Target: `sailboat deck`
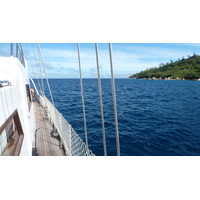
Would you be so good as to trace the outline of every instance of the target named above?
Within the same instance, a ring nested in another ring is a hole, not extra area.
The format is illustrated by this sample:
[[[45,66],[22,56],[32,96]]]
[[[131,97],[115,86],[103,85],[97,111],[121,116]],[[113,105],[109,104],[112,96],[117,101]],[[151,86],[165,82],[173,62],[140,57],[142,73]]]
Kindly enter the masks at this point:
[[[52,125],[50,123],[48,119],[47,113],[45,109],[36,101],[32,103],[33,104],[35,112],[36,122],[36,128],[33,142],[32,155],[35,156],[65,156],[65,153],[63,148],[60,148],[60,140],[59,136],[55,132]]]

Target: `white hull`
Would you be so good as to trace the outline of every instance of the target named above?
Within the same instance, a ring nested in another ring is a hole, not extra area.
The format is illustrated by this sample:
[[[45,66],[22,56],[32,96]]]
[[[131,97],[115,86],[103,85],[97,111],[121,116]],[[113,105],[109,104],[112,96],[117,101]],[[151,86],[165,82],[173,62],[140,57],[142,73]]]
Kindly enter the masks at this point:
[[[26,85],[29,85],[29,78],[28,71],[27,67],[24,67],[21,62],[17,58],[11,57],[0,57],[0,80],[8,80],[11,84],[11,86],[0,87],[0,125],[2,125],[8,117],[12,114],[15,109],[18,111],[24,135],[23,143],[22,144],[20,154],[22,156],[32,156],[32,141],[35,127],[34,126],[35,122],[33,108],[30,103],[30,109],[27,100],[27,96]],[[0,138],[0,144],[1,146],[0,151],[0,155],[3,149],[7,143],[6,133],[3,133]]]

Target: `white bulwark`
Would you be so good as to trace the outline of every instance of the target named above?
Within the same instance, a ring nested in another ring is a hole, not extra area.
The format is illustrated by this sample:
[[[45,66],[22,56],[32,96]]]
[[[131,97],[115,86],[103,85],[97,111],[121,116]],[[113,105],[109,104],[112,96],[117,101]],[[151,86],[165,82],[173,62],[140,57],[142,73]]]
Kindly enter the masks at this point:
[[[5,123],[16,109],[18,113],[21,124],[23,131],[23,140],[22,144],[20,148],[20,155],[27,156],[32,155],[32,144],[34,119],[34,113],[32,108],[32,104],[29,102],[29,98],[30,98],[28,94],[31,92],[27,91],[30,89],[29,82],[29,77],[27,68],[26,64],[24,65],[18,60],[20,59],[10,56],[12,57],[0,57],[0,81],[9,83],[7,84],[1,85],[0,90],[0,127]],[[1,155],[5,147],[9,141],[8,137],[8,133],[6,133],[6,128],[0,136],[0,155]],[[16,127],[14,123],[12,126],[13,130]],[[18,146],[14,148],[19,148]]]

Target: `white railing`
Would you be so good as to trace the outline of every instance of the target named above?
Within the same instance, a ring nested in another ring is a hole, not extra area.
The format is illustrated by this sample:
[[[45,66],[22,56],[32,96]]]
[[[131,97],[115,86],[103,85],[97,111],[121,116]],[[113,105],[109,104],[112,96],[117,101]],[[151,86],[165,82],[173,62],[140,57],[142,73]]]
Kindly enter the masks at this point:
[[[54,106],[44,95],[43,98],[38,98],[38,99],[42,106],[46,108],[49,119],[51,123],[56,129],[61,139],[61,142],[65,149],[66,153],[66,155],[71,156],[95,156],[92,152],[92,151],[88,149],[86,145],[78,135],[72,127],[62,115]]]

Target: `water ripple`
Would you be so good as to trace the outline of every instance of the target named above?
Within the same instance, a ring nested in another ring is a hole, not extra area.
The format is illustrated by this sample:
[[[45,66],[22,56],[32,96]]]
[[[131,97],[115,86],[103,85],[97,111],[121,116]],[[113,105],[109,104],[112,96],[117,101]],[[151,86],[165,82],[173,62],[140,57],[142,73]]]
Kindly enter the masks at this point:
[[[144,80],[116,79],[116,87],[119,131],[121,155],[126,156],[186,156],[200,155],[200,125],[199,121],[200,117],[200,82],[190,81],[156,81]],[[79,79],[50,79],[50,83],[56,106],[69,122],[84,141],[84,133],[82,107],[80,92]],[[103,151],[100,110],[97,81],[96,79],[83,79],[88,133],[89,147],[96,155],[103,155]],[[107,149],[108,155],[116,155],[116,147],[115,130],[112,99],[111,82],[107,79],[103,79],[102,83],[106,138],[107,142]]]

